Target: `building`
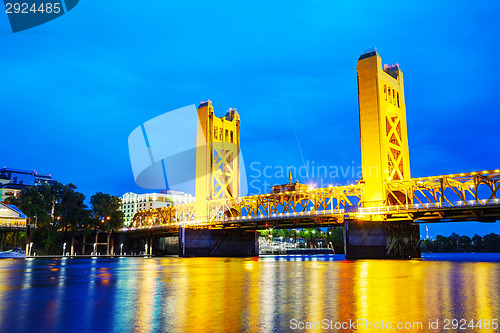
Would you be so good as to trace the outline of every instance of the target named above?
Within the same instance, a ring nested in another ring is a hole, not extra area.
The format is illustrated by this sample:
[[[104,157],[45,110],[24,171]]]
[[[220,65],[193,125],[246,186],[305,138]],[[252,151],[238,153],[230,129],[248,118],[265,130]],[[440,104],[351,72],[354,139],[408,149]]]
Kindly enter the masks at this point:
[[[17,196],[21,190],[25,187],[32,186],[39,186],[45,184],[51,185],[57,183],[57,181],[53,179],[51,175],[46,175],[37,173],[36,170],[26,170],[10,168],[5,167],[0,170],[0,197],[2,202],[8,197],[13,196]]]
[[[190,194],[178,191],[171,191],[170,190],[157,193],[136,194],[136,193],[129,192],[123,195],[122,200],[122,210],[124,213],[124,225],[129,225],[136,213],[144,210],[153,209],[175,205],[185,204],[194,202],[194,197]]]
[[[165,195],[172,201],[173,205],[179,205],[183,204],[194,203],[196,198],[191,195],[191,194],[179,191],[168,190],[164,190],[159,193]]]
[[[38,186],[43,184],[47,184],[51,185],[56,183],[57,181],[52,178],[50,174],[49,175],[45,175],[37,173],[36,170],[31,171],[27,170],[17,169],[4,167],[3,169],[0,169],[0,176],[2,184],[5,185],[24,187],[27,186]],[[3,183],[8,180],[7,184]]]
[[[20,191],[20,189],[16,189],[6,188],[0,187],[0,202],[4,202],[8,197],[16,197],[19,195]]]
[[[4,203],[0,203],[0,228],[24,227],[27,225],[28,217],[15,206],[13,205],[9,205]]]

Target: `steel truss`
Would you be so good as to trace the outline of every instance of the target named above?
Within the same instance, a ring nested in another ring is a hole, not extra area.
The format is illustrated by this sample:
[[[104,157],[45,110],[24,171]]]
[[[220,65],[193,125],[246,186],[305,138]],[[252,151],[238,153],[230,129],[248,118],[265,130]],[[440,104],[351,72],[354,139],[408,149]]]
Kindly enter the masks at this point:
[[[374,207],[363,207],[363,181],[353,185],[316,188],[305,186],[295,191],[272,191],[275,193],[242,197],[235,199],[217,199],[206,202],[209,214],[208,220],[197,220],[195,214],[195,204],[187,204],[137,212],[129,229],[159,228],[177,228],[184,226],[206,228],[237,227],[250,227],[259,228],[270,224],[274,226],[287,225],[302,225],[301,221],[310,221],[313,225],[342,224],[345,218],[363,220],[391,220],[434,221],[439,222],[465,220],[493,221],[500,217],[499,191],[500,187],[500,170],[485,171],[419,178],[415,178],[407,181],[401,180],[387,182],[385,185],[389,195],[384,206]]]

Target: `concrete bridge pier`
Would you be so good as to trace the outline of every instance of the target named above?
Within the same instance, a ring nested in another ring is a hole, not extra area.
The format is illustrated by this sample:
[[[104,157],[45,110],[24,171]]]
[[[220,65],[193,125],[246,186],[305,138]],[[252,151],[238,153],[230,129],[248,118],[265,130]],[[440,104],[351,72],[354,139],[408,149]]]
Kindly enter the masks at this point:
[[[346,259],[398,259],[421,258],[420,245],[420,233],[419,226],[410,222],[393,222],[371,221],[347,220],[344,223],[344,239],[345,255]]]
[[[133,255],[146,254],[146,245],[148,245],[148,253],[150,249],[149,237],[144,235],[138,236],[133,236],[123,233],[119,233],[115,235],[115,240],[114,238],[115,248],[115,255],[119,255],[123,254],[128,255]]]
[[[259,255],[258,236],[258,232],[239,229],[190,229],[181,227],[179,230],[179,256],[184,257],[250,257]]]
[[[124,254],[129,255],[137,255],[142,254],[152,256],[158,256],[178,254],[178,239],[177,235],[156,235],[150,232],[139,235],[132,235],[125,233],[113,233],[112,240],[114,243],[114,255],[120,255]]]

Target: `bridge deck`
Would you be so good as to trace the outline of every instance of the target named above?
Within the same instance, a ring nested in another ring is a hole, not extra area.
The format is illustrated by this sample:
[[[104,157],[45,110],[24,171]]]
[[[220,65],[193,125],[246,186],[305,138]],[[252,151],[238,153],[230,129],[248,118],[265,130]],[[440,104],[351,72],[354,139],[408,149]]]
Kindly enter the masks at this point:
[[[365,221],[386,221],[395,222],[400,221],[418,223],[464,221],[494,222],[500,218],[500,202],[497,197],[500,187],[500,170],[495,170],[411,179],[407,181],[392,181],[385,184],[388,191],[393,194],[392,199],[398,201],[384,206],[370,207],[362,201],[363,183],[344,186],[334,186],[317,189],[311,186],[305,186],[296,191],[273,191],[273,193],[230,199],[207,200],[208,219],[196,220],[194,203],[138,212],[130,226],[120,232],[132,232],[151,231],[177,233],[179,227],[200,228],[227,228],[262,229],[270,227],[281,228],[300,228],[342,225],[345,219],[353,219]],[[404,198],[394,193],[405,193]]]

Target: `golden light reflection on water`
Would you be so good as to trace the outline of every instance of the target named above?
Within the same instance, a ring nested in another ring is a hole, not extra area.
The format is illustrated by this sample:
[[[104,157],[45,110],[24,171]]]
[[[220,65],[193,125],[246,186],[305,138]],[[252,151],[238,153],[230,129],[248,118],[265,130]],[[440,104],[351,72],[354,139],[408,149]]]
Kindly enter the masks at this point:
[[[136,314],[134,322],[135,332],[149,332],[153,331],[153,317],[155,310],[155,303],[157,289],[158,267],[154,261],[150,260],[145,260],[137,277],[137,281],[139,282],[139,286],[137,290],[136,310]]]
[[[9,283],[9,270],[8,272],[9,262],[1,260],[0,263],[0,300],[4,300],[7,296],[11,287]],[[7,318],[5,318],[5,314],[6,314],[8,309],[5,307],[7,306],[6,302],[0,301],[0,327],[3,327]]]
[[[0,298],[0,331],[7,331],[12,322],[26,321],[26,309],[30,310],[30,319],[37,321],[36,312],[40,309],[38,321],[44,330],[61,330],[72,323],[72,316],[78,315],[84,322],[74,323],[80,331],[105,330],[142,332],[163,331],[208,332],[233,332],[242,331],[261,332],[304,331],[291,329],[291,320],[295,319],[297,323],[310,323],[314,326],[306,331],[323,331],[325,323],[333,324],[366,319],[366,324],[357,327],[357,332],[374,332],[371,324],[391,322],[394,331],[416,331],[416,327],[428,332],[428,321],[439,320],[441,332],[444,319],[500,319],[500,263],[409,260],[320,261],[313,257],[269,257],[265,258],[189,258],[125,259],[117,261],[71,261],[69,265],[58,261],[38,266],[40,262],[16,263],[17,268],[9,268],[9,263],[0,262]],[[393,326],[400,323],[421,323],[412,329],[397,329]],[[34,285],[41,283],[44,295],[41,299]],[[38,298],[35,303],[31,304],[33,298]],[[353,331],[348,327],[344,331]]]
[[[367,324],[357,328],[361,332],[373,332],[368,323],[390,322],[394,325],[409,322],[416,328],[421,327],[426,330],[429,320],[449,318],[492,318],[499,315],[499,296],[497,291],[499,268],[499,263],[469,263],[389,260],[379,261],[295,261],[208,258],[168,259],[168,261],[182,260],[182,278],[169,280],[174,290],[179,291],[169,299],[178,303],[174,327],[187,331],[277,331],[290,330],[290,319],[295,319],[305,322],[320,323],[325,319],[333,322],[366,319]],[[162,274],[169,275],[169,265],[164,262]]]
[[[500,292],[500,279],[498,274],[494,275],[489,273],[496,268],[498,271],[498,264],[484,263],[481,265],[470,264],[472,267],[474,272],[472,282],[468,289],[470,291],[475,290],[477,297],[477,307],[471,307],[471,312],[475,312],[475,318],[498,318],[499,316],[498,310],[500,307],[500,301],[498,295]],[[496,293],[496,297],[492,297],[492,293]]]

